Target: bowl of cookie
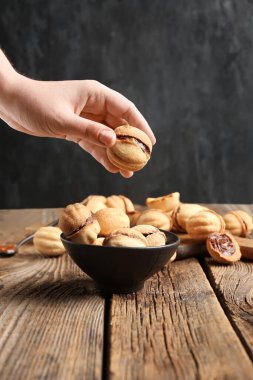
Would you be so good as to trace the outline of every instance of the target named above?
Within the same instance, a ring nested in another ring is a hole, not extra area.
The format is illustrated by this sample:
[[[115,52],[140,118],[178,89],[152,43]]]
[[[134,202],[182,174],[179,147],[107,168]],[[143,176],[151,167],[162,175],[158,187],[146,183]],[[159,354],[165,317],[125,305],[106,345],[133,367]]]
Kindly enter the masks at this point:
[[[130,199],[119,195],[114,195],[107,198],[95,195],[87,197],[83,202],[69,205],[62,211],[59,221],[59,226],[62,231],[61,240],[67,252],[80,269],[93,279],[102,293],[109,293],[124,294],[138,291],[143,288],[145,281],[164,267],[174,256],[180,241],[174,233],[159,228],[159,222],[163,228],[170,217],[163,214],[153,214],[148,218],[142,217],[139,223],[133,223],[132,214],[138,213]],[[153,225],[147,221],[153,221]]]

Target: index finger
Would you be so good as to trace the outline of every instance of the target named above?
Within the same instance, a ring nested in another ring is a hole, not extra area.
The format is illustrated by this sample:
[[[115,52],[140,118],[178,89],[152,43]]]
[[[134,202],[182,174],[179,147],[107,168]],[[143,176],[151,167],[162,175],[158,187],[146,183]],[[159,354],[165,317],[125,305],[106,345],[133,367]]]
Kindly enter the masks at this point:
[[[125,120],[131,125],[145,132],[149,137],[152,143],[155,144],[156,140],[152,130],[147,122],[143,116],[134,104],[129,100],[121,94],[107,87],[107,91],[106,104],[107,112],[114,116]]]

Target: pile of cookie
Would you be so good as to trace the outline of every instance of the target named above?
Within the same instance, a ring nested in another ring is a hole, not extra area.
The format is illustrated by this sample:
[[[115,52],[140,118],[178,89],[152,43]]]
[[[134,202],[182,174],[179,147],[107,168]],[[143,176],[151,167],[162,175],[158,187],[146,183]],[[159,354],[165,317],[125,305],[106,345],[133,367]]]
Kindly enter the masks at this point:
[[[131,224],[129,216],[136,213],[134,205],[130,199],[121,195],[113,195],[107,198],[106,197],[93,195],[88,197],[80,203],[68,205],[61,213],[59,221],[59,226],[66,238],[74,242],[78,243],[108,246],[129,247],[143,247],[164,245],[166,242],[166,236],[159,228],[149,223],[139,223],[136,225]]]
[[[157,209],[161,209],[163,212],[171,217],[171,230],[178,234],[187,233],[192,240],[201,241],[206,241],[206,249],[215,261],[223,263],[232,263],[240,260],[241,256],[240,246],[234,236],[247,237],[251,232],[253,228],[252,218],[249,214],[242,210],[231,211],[223,216],[208,208],[197,204],[189,204],[180,202],[179,193],[173,193],[171,194],[157,198],[147,198],[146,203],[149,208],[153,208],[153,210],[148,209],[141,215],[148,215],[157,213]]]
[[[160,246],[166,244],[166,235],[160,230],[172,231],[178,234],[187,233],[191,239],[206,241],[208,252],[216,261],[227,263],[239,260],[241,256],[240,248],[234,236],[248,236],[253,229],[252,217],[242,210],[232,211],[223,216],[208,208],[198,204],[189,204],[181,202],[179,193],[175,192],[161,197],[146,199],[146,208],[136,209],[131,200],[123,195],[114,195],[107,197],[100,195],[90,195],[81,202],[69,205],[61,213],[58,227],[43,227],[35,233],[34,243],[37,249],[44,254],[50,246],[55,255],[63,253],[64,249],[60,240],[60,233],[63,232],[66,238],[74,242],[88,244],[104,246],[133,247],[139,247]]]

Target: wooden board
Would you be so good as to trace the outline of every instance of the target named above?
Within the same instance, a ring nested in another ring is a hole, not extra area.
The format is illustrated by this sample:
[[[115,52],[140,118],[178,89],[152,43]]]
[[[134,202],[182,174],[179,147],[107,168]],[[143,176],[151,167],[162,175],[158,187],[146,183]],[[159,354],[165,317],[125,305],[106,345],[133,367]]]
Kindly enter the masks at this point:
[[[209,253],[206,251],[206,246],[205,242],[201,241],[193,240],[195,239],[190,238],[188,234],[183,234],[177,234],[177,235],[180,239],[180,244],[177,250],[177,260],[180,260],[192,257],[202,257]]]
[[[67,255],[60,258],[45,258],[35,253],[31,244],[23,248],[21,253],[11,258],[0,259],[0,380],[25,379],[69,380],[76,379],[101,379],[102,369],[104,306],[104,301],[98,294],[93,282],[80,271]],[[47,211],[43,210],[0,212],[0,240],[16,241],[21,238],[26,225],[41,221],[46,224],[56,217],[58,212],[51,210]]]
[[[109,369],[109,379],[143,379],[147,380],[160,379],[252,379],[253,374],[251,363],[242,345],[222,309],[201,267],[195,258],[181,261],[177,261],[164,268],[161,272],[146,283],[143,291],[136,294],[124,296],[113,296],[111,308],[111,324],[110,341],[111,347]]]
[[[253,239],[252,237],[248,238],[239,237],[235,236],[235,238],[239,244],[242,255],[242,258],[246,260],[253,260]]]
[[[253,360],[253,262],[247,261],[239,262],[230,266],[218,264],[210,259],[205,259],[205,264],[208,277],[217,294],[220,301],[224,308],[236,331],[252,360]],[[220,205],[216,206],[216,211],[223,212],[229,209],[241,209],[253,215],[253,206],[251,205],[237,206],[229,205],[223,206]]]
[[[239,262],[229,266],[216,263],[211,258],[206,258],[205,260],[208,278],[216,291],[218,297],[228,316],[245,347],[252,361],[253,359],[253,262]]]

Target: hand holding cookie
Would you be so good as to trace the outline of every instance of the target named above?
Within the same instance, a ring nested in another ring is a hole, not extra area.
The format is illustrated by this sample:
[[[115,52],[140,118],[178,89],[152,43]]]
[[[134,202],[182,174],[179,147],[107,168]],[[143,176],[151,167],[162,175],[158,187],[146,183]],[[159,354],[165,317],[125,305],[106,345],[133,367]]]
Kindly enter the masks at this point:
[[[108,171],[114,173],[120,172],[124,177],[131,177],[134,170],[116,165],[108,159],[106,149],[115,145],[116,137],[114,130],[119,126],[125,124],[131,124],[141,133],[148,137],[151,144],[155,144],[155,137],[148,123],[134,104],[123,95],[94,80],[45,81],[32,80],[16,72],[0,48],[0,116],[11,128],[33,136],[59,138],[74,142],[91,155]],[[144,167],[145,159],[138,157],[138,167],[141,161]]]

